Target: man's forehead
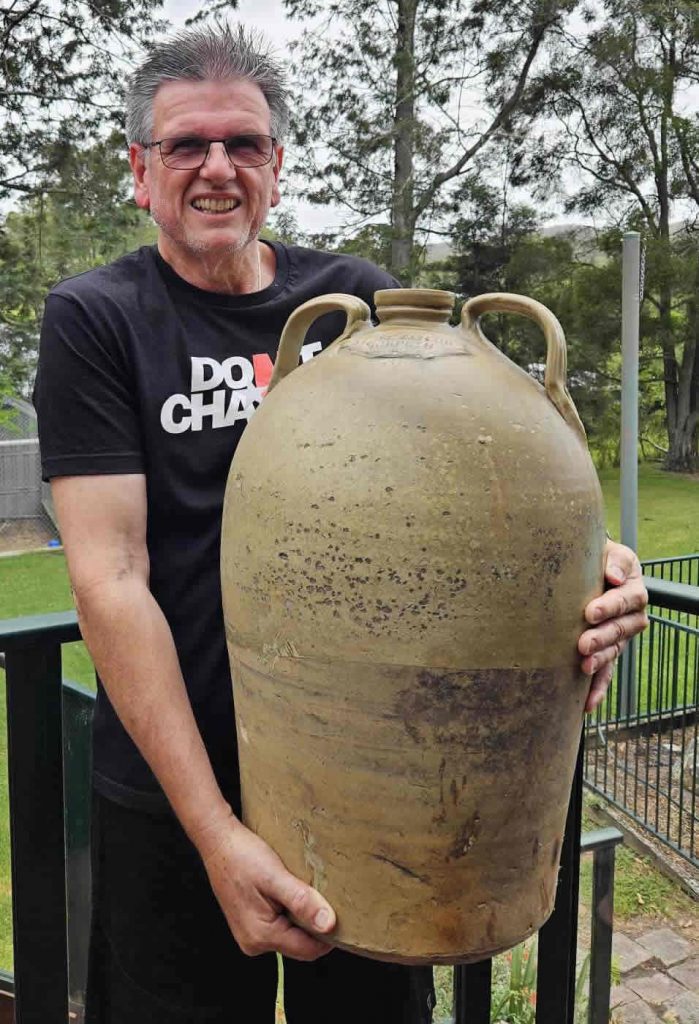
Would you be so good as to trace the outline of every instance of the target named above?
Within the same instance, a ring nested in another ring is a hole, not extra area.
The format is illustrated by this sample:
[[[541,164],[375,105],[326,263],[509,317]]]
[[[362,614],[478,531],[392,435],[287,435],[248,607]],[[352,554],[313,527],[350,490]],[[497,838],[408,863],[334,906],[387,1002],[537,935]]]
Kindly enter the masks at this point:
[[[255,130],[265,132],[269,130],[270,112],[266,99],[258,85],[245,79],[196,81],[184,80],[165,82],[158,88],[153,105],[153,117],[157,135],[162,133],[156,129],[165,129],[169,132],[184,129],[191,131],[211,131],[210,126],[220,126],[223,131]]]

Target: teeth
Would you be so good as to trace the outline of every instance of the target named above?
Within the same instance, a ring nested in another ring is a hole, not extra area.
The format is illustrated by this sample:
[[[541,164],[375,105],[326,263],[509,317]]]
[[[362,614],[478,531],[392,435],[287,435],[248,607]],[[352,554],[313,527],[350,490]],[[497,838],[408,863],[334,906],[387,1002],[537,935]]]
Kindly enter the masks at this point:
[[[192,204],[195,209],[201,210],[207,212],[214,212],[218,213],[231,211],[237,207],[239,201],[232,199],[220,199],[201,198],[193,200]]]

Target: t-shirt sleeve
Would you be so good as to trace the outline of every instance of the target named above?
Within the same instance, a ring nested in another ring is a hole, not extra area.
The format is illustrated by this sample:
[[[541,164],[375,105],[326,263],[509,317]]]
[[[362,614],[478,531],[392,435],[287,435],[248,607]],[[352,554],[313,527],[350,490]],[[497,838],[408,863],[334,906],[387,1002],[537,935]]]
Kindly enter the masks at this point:
[[[135,391],[126,353],[120,347],[105,316],[91,316],[86,306],[62,295],[52,294],[47,298],[41,334],[38,369],[34,392],[34,403],[37,410],[43,479],[47,480],[55,476],[132,473],[143,473],[145,464]]]

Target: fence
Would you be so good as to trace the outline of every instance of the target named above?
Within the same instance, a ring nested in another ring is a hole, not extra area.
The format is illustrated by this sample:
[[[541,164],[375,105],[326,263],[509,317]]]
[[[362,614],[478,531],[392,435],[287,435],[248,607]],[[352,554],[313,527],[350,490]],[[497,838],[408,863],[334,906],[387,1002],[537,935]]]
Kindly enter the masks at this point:
[[[643,572],[650,577],[693,586],[699,586],[699,553],[678,557],[647,560],[642,563]]]
[[[699,555],[643,563],[650,596],[650,628],[636,641],[635,678],[629,679],[630,658],[621,662],[607,697],[586,728],[585,781],[588,787],[625,812],[657,838],[695,865],[699,867],[699,840],[697,822],[699,799],[697,776],[699,752]],[[626,699],[620,699],[626,684]]]
[[[37,437],[13,440],[0,440],[0,520],[8,519],[31,518],[42,514],[41,474],[39,444]]]

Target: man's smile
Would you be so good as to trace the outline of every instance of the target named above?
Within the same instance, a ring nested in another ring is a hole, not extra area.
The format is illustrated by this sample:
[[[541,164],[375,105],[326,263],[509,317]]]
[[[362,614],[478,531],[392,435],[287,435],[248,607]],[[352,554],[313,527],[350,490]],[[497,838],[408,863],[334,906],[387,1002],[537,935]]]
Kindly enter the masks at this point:
[[[202,197],[197,197],[191,201],[191,206],[199,212],[210,214],[216,214],[229,213],[235,210],[240,204],[240,200],[232,197],[226,198]]]

